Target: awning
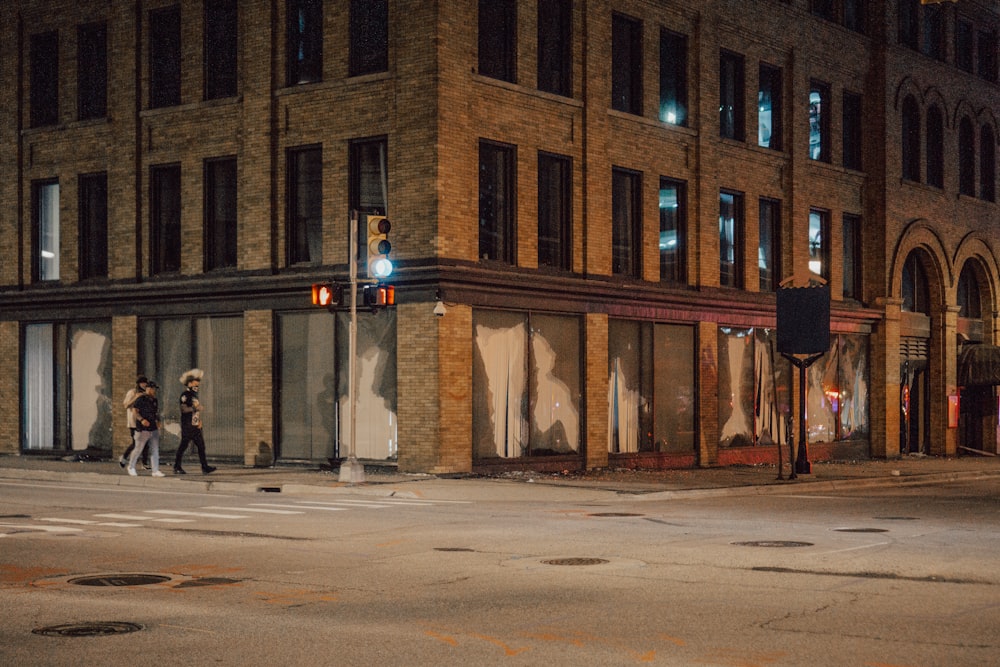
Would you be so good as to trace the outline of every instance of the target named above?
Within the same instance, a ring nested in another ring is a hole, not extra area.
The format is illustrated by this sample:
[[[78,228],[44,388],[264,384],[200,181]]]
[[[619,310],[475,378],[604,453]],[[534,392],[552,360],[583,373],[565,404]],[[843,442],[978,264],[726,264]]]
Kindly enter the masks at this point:
[[[962,386],[991,386],[1000,385],[1000,346],[976,344],[974,345],[967,345],[960,355],[958,361],[958,383]]]

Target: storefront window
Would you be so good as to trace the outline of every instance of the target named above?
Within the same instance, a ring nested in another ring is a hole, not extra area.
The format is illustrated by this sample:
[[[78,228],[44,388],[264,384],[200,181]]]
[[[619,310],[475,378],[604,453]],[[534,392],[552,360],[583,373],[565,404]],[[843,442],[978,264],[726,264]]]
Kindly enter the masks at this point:
[[[786,418],[790,413],[790,395],[791,379],[789,367],[776,351],[777,331],[772,329],[720,327],[718,335],[718,367],[720,446],[731,447],[783,443],[787,440]]]

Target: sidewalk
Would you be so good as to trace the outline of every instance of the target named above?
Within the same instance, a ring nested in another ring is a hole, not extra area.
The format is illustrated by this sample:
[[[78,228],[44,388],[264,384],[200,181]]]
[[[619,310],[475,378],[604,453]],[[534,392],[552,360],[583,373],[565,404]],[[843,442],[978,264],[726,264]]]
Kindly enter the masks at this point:
[[[141,488],[150,487],[234,493],[355,493],[378,496],[472,500],[489,499],[519,500],[544,496],[569,500],[600,498],[656,499],[707,496],[782,493],[826,492],[851,487],[886,487],[950,482],[1000,476],[1000,457],[963,456],[952,458],[910,455],[897,459],[812,463],[812,473],[788,480],[787,465],[780,481],[776,467],[768,465],[676,470],[639,470],[608,469],[584,472],[547,473],[523,470],[494,476],[405,474],[386,467],[366,467],[365,482],[352,485],[340,482],[338,471],[323,470],[315,466],[278,465],[271,468],[254,468],[219,463],[217,472],[203,476],[195,468],[183,477],[170,474],[170,465],[161,467],[168,476],[158,479],[143,470],[138,477],[129,477],[116,461],[78,461],[40,456],[0,455],[0,479],[110,485]]]

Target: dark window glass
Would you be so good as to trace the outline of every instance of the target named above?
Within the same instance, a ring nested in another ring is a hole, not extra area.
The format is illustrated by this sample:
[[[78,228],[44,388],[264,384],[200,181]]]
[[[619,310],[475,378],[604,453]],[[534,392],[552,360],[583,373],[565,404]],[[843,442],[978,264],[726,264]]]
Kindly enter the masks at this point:
[[[237,94],[238,15],[237,0],[206,0],[204,8],[204,95],[207,100],[231,97]]]
[[[926,5],[922,7],[923,13],[923,39],[922,50],[925,55],[940,60],[944,60],[944,19],[942,7],[936,5]]]
[[[237,267],[237,162],[236,158],[211,159],[205,162],[205,228],[206,232],[205,265],[206,270]]]
[[[105,117],[107,109],[107,40],[106,25],[102,23],[78,26],[77,35],[77,76],[78,80],[77,97],[77,107],[78,119],[82,120]]]
[[[30,84],[30,123],[32,127],[37,127],[56,124],[58,120],[59,64],[59,47],[58,32],[54,31],[31,36],[29,50]]]
[[[996,153],[996,144],[992,127],[988,125],[982,125],[980,140],[981,147],[980,166],[980,197],[987,201],[995,201],[996,165],[995,159]]]
[[[615,168],[612,172],[612,274],[641,278],[641,199],[641,173]]]
[[[355,76],[388,71],[388,0],[350,0],[350,31],[349,76]]]
[[[834,0],[810,0],[810,10],[813,14],[828,20],[834,21],[837,20],[836,8]]]
[[[974,29],[972,23],[966,20],[958,19],[955,28],[955,65],[959,68],[970,73],[973,72],[974,62]]]
[[[687,218],[686,201],[686,183],[670,179],[660,178],[659,199],[660,227],[659,233],[660,279],[665,282],[686,283]]]
[[[538,22],[537,41],[538,60],[537,85],[540,90],[564,96],[572,96],[571,68],[572,56],[571,26],[572,22],[572,0],[538,0]]]
[[[809,215],[809,268],[811,272],[828,280],[830,276],[830,215],[828,211],[816,209],[811,209]]]
[[[975,196],[975,137],[974,127],[970,119],[966,117],[960,121],[959,130],[959,185],[960,193],[969,196]]]
[[[571,160],[566,157],[540,153],[538,159],[538,265],[551,267],[564,270],[571,270],[571,262]]]
[[[151,166],[150,174],[151,200],[150,204],[151,228],[151,271],[152,275],[179,271],[181,266],[181,169],[179,165]]]
[[[842,126],[843,134],[843,163],[846,168],[858,170],[863,170],[862,156],[863,152],[862,101],[861,95],[845,92],[843,96],[843,122]]]
[[[661,28],[660,37],[660,90],[659,121],[675,125],[686,126],[688,101],[687,92],[687,37]]]
[[[288,151],[288,218],[287,251],[289,264],[309,263],[320,264],[322,260],[322,148],[317,146],[292,149]]]
[[[811,159],[826,162],[831,162],[830,119],[831,110],[830,101],[830,87],[826,84],[815,80],[810,83],[809,104],[809,155]]]
[[[761,64],[759,70],[758,111],[758,145],[775,150],[782,150],[782,69],[765,64]]]
[[[957,292],[957,303],[959,307],[959,317],[979,319],[982,317],[982,299],[976,274],[971,262],[966,262],[961,272]]]
[[[920,164],[921,158],[920,151],[921,137],[919,109],[915,100],[912,96],[908,96],[903,100],[901,118],[902,177],[908,180],[920,182]]]
[[[844,299],[860,299],[861,292],[861,217],[845,213],[842,220],[843,260],[843,283],[842,290]]]
[[[516,0],[478,0],[478,52],[479,74],[509,82],[516,82],[516,43],[517,35]]]
[[[744,72],[744,61],[742,56],[727,52],[721,52],[720,57],[719,105],[720,113],[720,137],[742,141],[745,137]]]
[[[902,311],[921,313],[930,315],[930,291],[926,273],[923,265],[916,253],[911,253],[904,262],[901,280]]]
[[[178,105],[181,101],[181,39],[180,10],[179,5],[155,10],[149,12],[150,35],[149,50],[150,74],[150,108],[157,108]]]
[[[367,235],[367,215],[387,215],[388,185],[387,154],[388,142],[386,136],[352,140],[349,149],[349,179],[348,186],[349,208],[359,212],[359,230],[358,259],[366,268],[368,251],[365,247]]]
[[[612,109],[638,115],[642,114],[643,99],[642,90],[643,82],[642,25],[640,21],[615,13],[612,18]]]
[[[915,50],[919,48],[919,18],[920,0],[901,0],[899,4],[898,25],[898,38],[900,44]]]
[[[107,277],[108,271],[107,200],[107,173],[80,175],[78,182],[79,212],[79,261],[80,280]]]
[[[323,0],[286,0],[286,36],[287,82],[289,86],[317,82],[322,80],[323,50]]]
[[[944,122],[942,112],[936,104],[928,108],[926,126],[926,183],[939,188],[943,188],[944,182]]]
[[[780,227],[781,205],[780,201],[765,198],[761,198],[759,202],[759,240],[758,253],[759,289],[763,292],[768,292],[776,290],[781,278],[780,263]]]
[[[744,194],[730,191],[720,191],[719,232],[720,285],[724,287],[743,288],[743,268],[741,257],[745,229],[744,224]]]
[[[997,56],[997,33],[993,31],[980,31],[978,35],[977,46],[977,72],[980,77],[992,82],[996,82],[998,77]]]
[[[867,32],[867,5],[866,0],[843,0],[844,20],[844,26],[851,30],[864,34]]]
[[[32,278],[34,282],[60,279],[60,256],[61,258],[59,184],[56,179],[32,182],[32,237],[34,248],[32,254]]]
[[[514,264],[516,260],[516,231],[515,226],[516,199],[515,148],[481,140],[479,148],[479,258],[487,260],[493,260]]]

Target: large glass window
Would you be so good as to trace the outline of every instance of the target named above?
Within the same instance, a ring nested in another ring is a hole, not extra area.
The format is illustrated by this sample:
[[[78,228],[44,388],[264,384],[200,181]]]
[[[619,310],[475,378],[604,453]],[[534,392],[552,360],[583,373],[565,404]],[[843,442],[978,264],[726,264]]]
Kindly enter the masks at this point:
[[[963,117],[959,124],[959,144],[958,148],[959,160],[959,189],[961,194],[974,197],[976,193],[975,175],[976,171],[975,146],[975,131],[972,121],[967,117]]]
[[[721,447],[740,447],[784,443],[788,435],[786,419],[791,410],[791,373],[789,364],[782,363],[776,347],[777,331],[772,329],[752,328],[719,327],[717,336],[718,350],[718,411]]]
[[[907,96],[903,101],[901,115],[902,178],[916,182],[920,182],[920,146],[921,142],[920,113],[915,99],[911,96]]]
[[[687,72],[688,60],[687,54],[688,44],[687,36],[664,29],[660,30],[660,89],[659,120],[668,124],[687,126],[688,122],[687,118],[688,96],[687,92],[688,82]]]
[[[763,292],[768,292],[776,290],[781,279],[780,262],[780,236],[781,202],[773,199],[761,198],[759,202],[759,236],[758,253],[759,289]]]
[[[660,279],[665,282],[682,283],[687,282],[686,267],[687,239],[687,194],[685,182],[661,177],[659,191],[659,204],[660,222],[659,237]]]
[[[516,263],[516,196],[515,147],[486,141],[481,141],[479,151],[479,259],[494,260],[512,264]]]
[[[32,276],[34,281],[58,280],[60,276],[60,226],[59,183],[54,180],[37,181],[32,184],[32,210],[34,251],[32,255]]]
[[[860,95],[844,91],[843,99],[842,119],[843,145],[843,163],[846,168],[857,170],[863,170],[863,140],[862,105],[862,99]]]
[[[758,145],[776,150],[782,150],[782,69],[762,63],[759,69],[758,107],[757,111],[758,127]]]
[[[641,200],[641,173],[618,168],[613,168],[612,173],[612,274],[641,278],[641,235],[642,223]]]
[[[83,120],[106,117],[107,107],[107,31],[105,22],[78,26],[77,33],[77,112],[79,120]]]
[[[643,100],[643,67],[642,22],[619,14],[614,14],[612,18],[612,61],[611,65],[612,83],[612,109],[642,116]]]
[[[57,30],[31,36],[29,42],[29,71],[30,93],[29,100],[30,126],[37,127],[56,124],[58,120],[59,74],[59,42]]]
[[[809,103],[809,157],[814,160],[826,162],[831,162],[830,119],[830,89],[828,84],[814,80],[810,82]]]
[[[842,220],[843,264],[843,275],[842,294],[845,299],[861,299],[862,257],[862,251],[861,242],[862,238],[861,225],[861,219],[858,215],[844,214]]]
[[[151,268],[151,274],[157,274],[179,271],[181,266],[181,169],[179,165],[151,166],[150,176]]]
[[[581,325],[578,318],[545,314],[473,310],[473,454],[475,460],[568,454],[579,453],[581,445],[582,374],[581,369]]]
[[[237,159],[233,157],[209,160],[205,162],[205,205],[204,218],[206,242],[206,255],[205,266],[206,270],[237,267]]]
[[[517,28],[516,0],[478,0],[478,70],[481,75],[510,82],[516,82]]]
[[[969,73],[973,72],[974,54],[974,30],[973,25],[970,21],[959,18],[955,24],[955,66]]]
[[[927,184],[940,188],[944,186],[944,118],[939,106],[935,104],[930,107],[927,112],[926,131],[926,180]]]
[[[237,0],[206,0],[204,7],[204,58],[203,62],[204,82],[204,96],[206,100],[230,97],[237,95],[238,19]]]
[[[977,45],[977,72],[980,77],[992,82],[996,82],[998,77],[997,38],[997,32],[989,30],[983,30],[978,32]]]
[[[808,418],[806,427],[808,442],[829,442],[849,440],[867,439],[869,431],[868,348],[866,336],[841,334],[831,336],[831,346],[829,351],[807,369],[806,407]]]
[[[720,285],[724,287],[743,288],[743,271],[741,257],[744,235],[744,203],[743,194],[731,191],[721,191],[719,197],[719,248],[720,270]]]
[[[996,173],[996,144],[992,126],[984,124],[981,128],[980,137],[981,152],[980,157],[980,198],[991,202],[995,201]]]
[[[537,41],[538,62],[537,67],[537,85],[540,90],[563,96],[572,96],[571,66],[572,60],[572,0],[538,0],[537,10],[538,14]]]
[[[922,52],[929,57],[943,61],[945,52],[944,45],[944,17],[942,8],[934,3],[922,6],[923,16],[923,35]]]
[[[543,153],[538,154],[538,265],[564,270],[570,270],[572,257],[570,196],[571,192],[571,160],[567,157]]]
[[[388,0],[350,0],[350,22],[349,75],[354,76],[388,71]]]
[[[919,18],[920,0],[900,0],[898,11],[898,39],[900,44],[915,50],[919,49]]]
[[[609,429],[608,452],[615,453],[655,452],[676,453],[692,453],[695,447],[696,403],[694,329],[689,326],[610,319],[608,336],[609,382]]]
[[[286,45],[287,85],[292,86],[322,81],[323,72],[323,0],[286,0]]]
[[[108,277],[108,240],[107,173],[80,175],[78,179],[79,214],[79,272],[81,280]]]
[[[181,14],[179,5],[149,11],[149,28],[150,32],[149,49],[149,108],[159,108],[181,104]]]
[[[287,251],[289,264],[309,263],[314,265],[322,262],[322,149],[318,145],[289,150],[287,155],[288,171],[288,214]]]
[[[961,271],[956,296],[956,300],[959,307],[959,317],[981,319],[982,315],[982,299],[977,278],[972,262],[966,262]]]
[[[809,218],[809,270],[813,273],[829,280],[830,276],[830,215],[829,211],[817,209],[810,209]]]
[[[742,141],[745,137],[745,116],[744,61],[743,56],[722,50],[720,54],[719,87],[720,137]]]

